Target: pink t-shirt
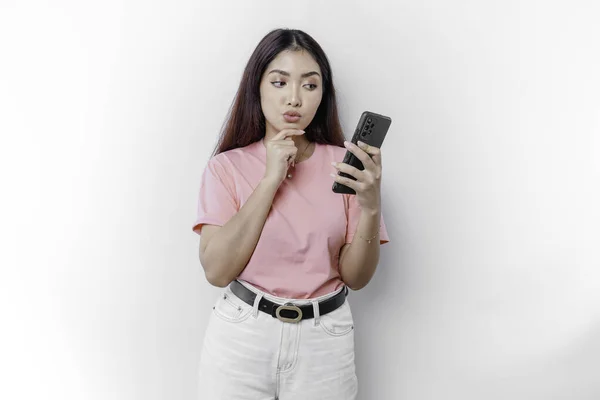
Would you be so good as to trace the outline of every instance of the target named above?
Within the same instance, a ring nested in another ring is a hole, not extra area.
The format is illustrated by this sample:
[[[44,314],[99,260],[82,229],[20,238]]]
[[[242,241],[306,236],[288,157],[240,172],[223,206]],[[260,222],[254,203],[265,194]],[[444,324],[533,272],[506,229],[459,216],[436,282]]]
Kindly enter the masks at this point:
[[[339,273],[339,253],[344,243],[351,243],[360,218],[360,208],[355,195],[337,194],[331,190],[333,179],[329,174],[337,172],[330,162],[343,160],[346,148],[317,143],[314,152],[310,158],[297,164],[289,170],[293,178],[284,180],[277,191],[257,245],[247,265],[238,278],[251,284],[262,290],[278,297],[302,299],[317,297],[334,291],[344,285]],[[266,148],[261,140],[247,146],[220,153],[210,159],[202,176],[199,194],[197,219],[192,230],[199,234],[202,224],[223,226],[246,202],[264,176],[266,165]],[[380,224],[380,244],[389,241],[382,214]]]

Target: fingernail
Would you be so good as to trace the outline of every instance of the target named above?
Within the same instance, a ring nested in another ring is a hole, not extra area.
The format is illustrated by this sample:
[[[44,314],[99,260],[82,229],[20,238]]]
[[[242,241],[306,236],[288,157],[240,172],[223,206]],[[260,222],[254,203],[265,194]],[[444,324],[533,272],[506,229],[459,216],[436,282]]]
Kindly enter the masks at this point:
[[[332,167],[333,166],[336,166],[338,164],[335,162],[331,162]]]
[[[358,145],[361,146],[365,145],[364,144],[364,142],[360,141],[358,141]]]
[[[348,141],[344,141],[344,145],[347,146],[349,145],[349,142]]]

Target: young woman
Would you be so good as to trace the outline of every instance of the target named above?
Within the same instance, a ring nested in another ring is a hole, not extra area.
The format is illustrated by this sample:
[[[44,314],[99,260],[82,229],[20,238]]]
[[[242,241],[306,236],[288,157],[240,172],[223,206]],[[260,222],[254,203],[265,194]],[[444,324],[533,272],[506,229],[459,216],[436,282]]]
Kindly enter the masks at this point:
[[[245,399],[258,400],[355,399],[357,391],[354,357],[354,326],[350,306],[346,298],[349,289],[358,290],[366,285],[374,274],[379,258],[379,245],[389,241],[381,211],[381,154],[378,148],[366,146],[359,147],[345,141],[339,122],[331,69],[325,53],[312,37],[299,30],[278,29],[267,34],[259,43],[245,68],[238,92],[214,156],[209,160],[201,179],[197,218],[193,229],[200,235],[200,260],[209,283],[225,289],[214,305],[205,335],[200,362],[200,396],[206,400]],[[341,162],[347,149],[363,162],[365,169],[361,171]],[[336,194],[331,189],[334,180],[353,188],[357,195]],[[356,181],[338,176],[338,170],[356,177]]]

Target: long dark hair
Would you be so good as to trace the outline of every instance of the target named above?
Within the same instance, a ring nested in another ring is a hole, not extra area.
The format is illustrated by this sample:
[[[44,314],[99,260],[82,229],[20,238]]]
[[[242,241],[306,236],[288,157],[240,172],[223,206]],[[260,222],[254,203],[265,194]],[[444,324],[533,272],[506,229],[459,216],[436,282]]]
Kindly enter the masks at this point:
[[[343,147],[344,137],[339,120],[335,92],[330,64],[324,52],[318,43],[309,35],[301,30],[287,29],[277,29],[268,33],[259,43],[252,54],[246,66],[236,95],[228,114],[218,142],[213,155],[229,150],[246,146],[259,140],[265,136],[266,124],[260,101],[260,84],[263,73],[270,62],[282,51],[286,50],[299,51],[303,50],[309,53],[318,64],[322,72],[323,90],[322,100],[312,121],[305,129],[305,136],[308,140],[323,144],[330,144]]]

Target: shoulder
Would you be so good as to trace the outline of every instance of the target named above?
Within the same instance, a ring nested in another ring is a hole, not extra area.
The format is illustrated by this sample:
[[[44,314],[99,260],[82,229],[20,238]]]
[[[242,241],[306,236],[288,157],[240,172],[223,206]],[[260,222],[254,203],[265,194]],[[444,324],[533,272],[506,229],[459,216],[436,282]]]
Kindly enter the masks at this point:
[[[258,145],[260,145],[260,142],[255,142],[246,146],[225,151],[217,154],[210,158],[207,165],[213,168],[222,168],[229,169],[233,167],[241,168],[250,158],[260,157]]]

